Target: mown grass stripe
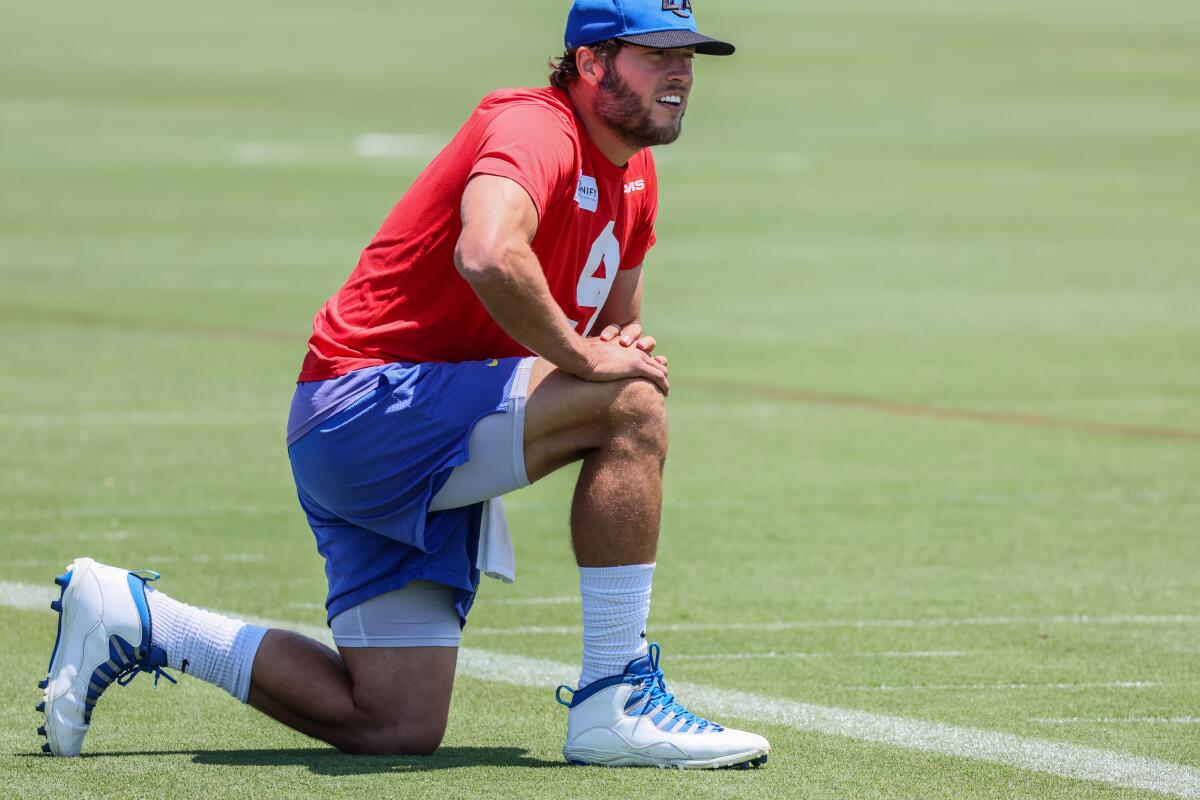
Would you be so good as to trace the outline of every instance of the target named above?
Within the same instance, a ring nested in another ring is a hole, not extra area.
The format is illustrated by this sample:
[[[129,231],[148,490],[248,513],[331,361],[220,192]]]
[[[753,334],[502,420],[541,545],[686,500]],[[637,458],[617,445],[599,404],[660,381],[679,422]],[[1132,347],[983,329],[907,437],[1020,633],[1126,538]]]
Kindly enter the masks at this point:
[[[1179,442],[1200,442],[1200,431],[1156,426],[1124,424],[1050,416],[1041,414],[948,407],[919,403],[909,403],[877,398],[780,386],[756,384],[739,381],[697,378],[690,381],[692,386],[727,395],[749,395],[771,400],[854,409],[897,416],[920,417],[942,421],[972,422],[1017,427],[1069,430],[1077,432],[1105,434],[1137,438],[1169,440]]]
[[[999,426],[1064,430],[1079,433],[1172,441],[1178,443],[1200,443],[1200,431],[1162,426],[1117,423],[1011,411],[962,408],[901,401],[835,392],[712,378],[693,377],[686,382],[692,387],[726,396],[754,397],[771,401],[849,409],[902,417],[917,417],[949,422],[971,422]],[[307,339],[308,332],[259,329],[190,321],[155,318],[131,318],[77,309],[35,307],[3,303],[0,307],[0,315],[7,320],[56,323],[92,327],[104,327],[187,336],[219,337],[240,341],[300,345]]]

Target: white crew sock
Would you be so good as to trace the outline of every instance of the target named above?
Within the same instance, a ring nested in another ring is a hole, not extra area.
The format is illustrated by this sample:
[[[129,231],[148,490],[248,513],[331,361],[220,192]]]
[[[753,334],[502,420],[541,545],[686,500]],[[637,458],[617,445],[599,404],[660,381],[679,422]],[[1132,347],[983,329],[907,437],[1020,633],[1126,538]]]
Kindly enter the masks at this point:
[[[645,632],[649,611],[652,580],[655,564],[595,568],[579,567],[582,601],[583,629],[583,657],[582,670],[578,685],[579,690],[599,679],[623,673],[629,662],[646,654],[648,650]]]
[[[255,626],[182,603],[148,586],[146,594],[151,620],[151,644],[162,648],[166,653],[169,667],[209,682],[225,690],[244,704],[247,700],[254,657],[267,629]]]

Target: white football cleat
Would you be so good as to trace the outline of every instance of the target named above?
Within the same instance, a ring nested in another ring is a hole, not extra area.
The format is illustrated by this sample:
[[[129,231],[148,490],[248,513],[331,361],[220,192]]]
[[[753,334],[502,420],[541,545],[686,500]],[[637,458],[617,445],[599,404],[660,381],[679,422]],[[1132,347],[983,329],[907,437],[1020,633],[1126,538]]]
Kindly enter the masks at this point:
[[[667,690],[659,664],[660,646],[651,642],[648,655],[630,662],[623,674],[602,679],[576,692],[569,703],[561,698],[561,691],[571,687],[559,686],[557,698],[569,708],[567,740],[562,753],[569,763],[581,765],[672,767],[683,769],[695,768],[758,767],[767,762],[770,745],[763,736],[724,727],[698,717],[679,704]]]
[[[79,558],[69,565],[65,574],[56,578],[55,583],[62,588],[60,599],[51,603],[51,608],[59,613],[58,633],[46,678],[38,684],[45,691],[37,710],[45,713],[45,723],[37,732],[47,738],[41,749],[56,756],[79,755],[95,704],[105,689],[114,682],[124,685],[141,672],[149,672],[172,679],[160,669],[166,662],[166,652],[150,644],[151,621],[145,595],[145,582],[159,578],[157,573],[144,571],[133,572],[100,564],[89,558]]]

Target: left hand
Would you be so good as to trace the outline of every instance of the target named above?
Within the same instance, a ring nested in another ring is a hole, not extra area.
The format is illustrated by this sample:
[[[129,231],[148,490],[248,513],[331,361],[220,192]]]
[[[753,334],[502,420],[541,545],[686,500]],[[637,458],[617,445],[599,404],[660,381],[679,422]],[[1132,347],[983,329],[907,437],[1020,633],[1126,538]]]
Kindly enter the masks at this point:
[[[616,324],[611,324],[605,327],[598,336],[601,340],[607,342],[617,338],[621,345],[627,347],[635,347],[648,354],[652,353],[657,344],[653,336],[642,336],[643,329],[639,322],[634,322],[622,327]],[[662,356],[656,356],[654,359],[665,365],[668,361]]]

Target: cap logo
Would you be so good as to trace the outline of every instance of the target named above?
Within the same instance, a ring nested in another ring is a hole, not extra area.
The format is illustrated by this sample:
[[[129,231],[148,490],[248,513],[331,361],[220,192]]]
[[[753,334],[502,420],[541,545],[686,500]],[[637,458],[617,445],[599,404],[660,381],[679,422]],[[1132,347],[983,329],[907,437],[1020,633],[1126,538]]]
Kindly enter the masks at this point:
[[[682,18],[687,18],[691,16],[691,4],[690,0],[662,0],[662,11],[670,11]]]

